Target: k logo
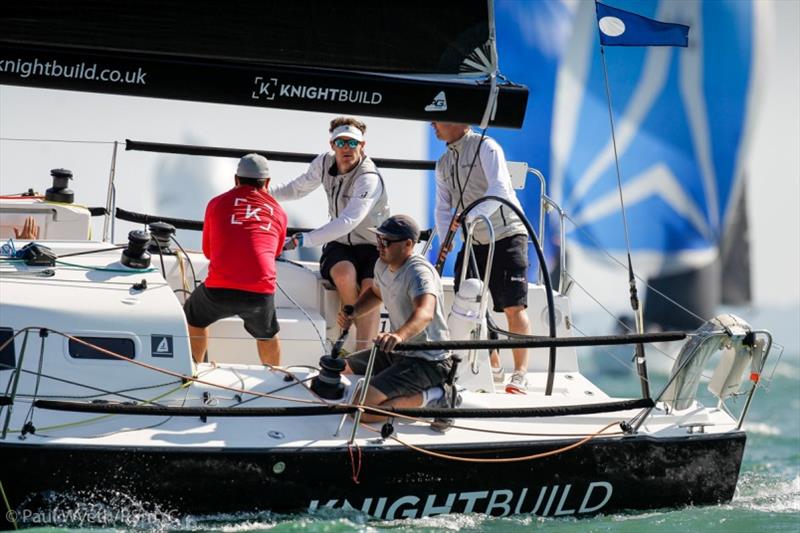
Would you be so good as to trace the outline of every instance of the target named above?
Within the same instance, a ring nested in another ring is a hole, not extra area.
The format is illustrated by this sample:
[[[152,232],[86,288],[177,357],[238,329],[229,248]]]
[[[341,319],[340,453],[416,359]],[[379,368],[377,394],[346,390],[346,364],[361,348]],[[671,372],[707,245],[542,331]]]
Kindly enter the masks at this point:
[[[275,94],[278,83],[278,78],[270,78],[265,81],[262,77],[258,76],[254,81],[256,88],[252,93],[252,99],[275,100]]]

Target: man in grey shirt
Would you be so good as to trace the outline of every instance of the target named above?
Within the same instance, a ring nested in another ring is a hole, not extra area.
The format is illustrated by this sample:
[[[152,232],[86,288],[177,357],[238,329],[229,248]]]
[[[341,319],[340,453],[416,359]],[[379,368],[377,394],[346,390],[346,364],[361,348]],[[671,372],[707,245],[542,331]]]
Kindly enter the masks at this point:
[[[443,307],[443,292],[439,276],[431,264],[420,255],[413,252],[420,230],[414,220],[404,215],[395,215],[387,219],[376,229],[379,257],[374,270],[375,275],[372,290],[363,292],[355,304],[353,315],[339,314],[338,323],[345,330],[355,318],[372,310],[383,302],[389,314],[391,331],[379,333],[374,340],[380,351],[376,355],[374,374],[367,392],[366,404],[378,407],[416,407],[427,405],[445,408],[452,393],[446,381],[452,365],[449,352],[438,349],[410,352],[392,352],[397,343],[449,340],[449,336]],[[369,352],[359,352],[348,357],[346,373],[365,374]],[[367,422],[379,421],[386,417],[366,413],[362,419]]]

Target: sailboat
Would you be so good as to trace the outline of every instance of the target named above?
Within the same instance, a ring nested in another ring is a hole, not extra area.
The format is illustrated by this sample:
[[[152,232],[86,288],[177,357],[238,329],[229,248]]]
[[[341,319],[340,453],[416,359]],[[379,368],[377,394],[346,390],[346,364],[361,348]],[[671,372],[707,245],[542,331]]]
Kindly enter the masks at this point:
[[[382,425],[361,423],[362,412],[376,412],[357,391],[359,381],[341,376],[341,385],[321,394],[318,361],[340,333],[334,325],[339,302],[310,263],[279,261],[278,316],[282,321],[284,366],[271,368],[239,362],[192,364],[180,295],[192,291],[207,272],[207,258],[183,248],[172,232],[176,226],[198,229],[202,223],[125,210],[114,194],[112,167],[107,205],[92,210],[74,205],[65,172],[56,172],[47,195],[0,198],[0,216],[36,211],[45,229],[32,247],[11,238],[12,254],[0,260],[0,481],[7,528],[90,495],[100,499],[119,493],[162,509],[201,514],[257,510],[289,512],[345,508],[388,520],[448,513],[527,514],[556,517],[729,501],[734,494],[746,438],[743,424],[771,348],[771,335],[732,315],[717,317],[695,331],[621,336],[573,337],[569,298],[552,288],[538,232],[526,223],[544,276],[529,285],[529,312],[536,337],[487,341],[482,315],[455,309],[452,279],[445,279],[449,319],[461,322],[465,335],[442,344],[462,357],[454,378],[464,402],[452,409],[392,409]],[[7,6],[0,24],[1,83],[232,104],[515,127],[523,124],[528,90],[499,77],[492,1],[368,3],[345,7],[314,2],[221,4],[212,2],[109,5],[87,0],[67,5],[52,0]],[[688,339],[665,388],[657,394],[625,399],[609,396],[580,372],[574,347]],[[508,394],[494,386],[486,350],[517,346],[532,348],[527,395]],[[132,232],[123,244],[85,238],[92,215],[138,221],[151,233]],[[232,157],[252,149],[129,141],[125,148]],[[238,352],[235,320],[208,350],[212,360]],[[710,364],[713,407],[697,400],[701,375]],[[378,165],[430,169],[430,162],[377,159]],[[309,155],[260,151],[273,160],[308,161]],[[436,418],[453,418],[449,432],[434,431]],[[459,303],[485,308],[486,300],[463,298]],[[745,401],[735,413],[727,403],[743,396]],[[73,231],[66,240],[52,237],[61,231]],[[399,349],[426,349],[407,342]]]

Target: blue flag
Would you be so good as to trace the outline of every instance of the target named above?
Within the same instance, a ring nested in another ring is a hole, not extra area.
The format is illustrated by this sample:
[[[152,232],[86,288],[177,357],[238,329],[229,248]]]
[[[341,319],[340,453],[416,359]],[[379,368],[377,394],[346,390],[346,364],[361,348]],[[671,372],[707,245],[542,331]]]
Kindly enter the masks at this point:
[[[608,6],[596,1],[596,10],[601,44],[607,46],[675,46],[686,47],[688,43],[688,35],[689,27],[681,24],[662,22],[644,17],[637,14]]]

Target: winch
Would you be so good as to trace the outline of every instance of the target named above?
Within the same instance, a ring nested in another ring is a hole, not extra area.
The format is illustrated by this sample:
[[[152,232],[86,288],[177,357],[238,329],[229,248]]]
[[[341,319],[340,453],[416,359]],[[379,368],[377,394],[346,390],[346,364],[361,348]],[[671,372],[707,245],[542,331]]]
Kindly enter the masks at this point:
[[[151,257],[146,248],[151,239],[148,232],[141,230],[131,230],[128,235],[128,245],[122,252],[120,260],[121,264],[130,268],[139,269],[144,269],[150,267]]]

